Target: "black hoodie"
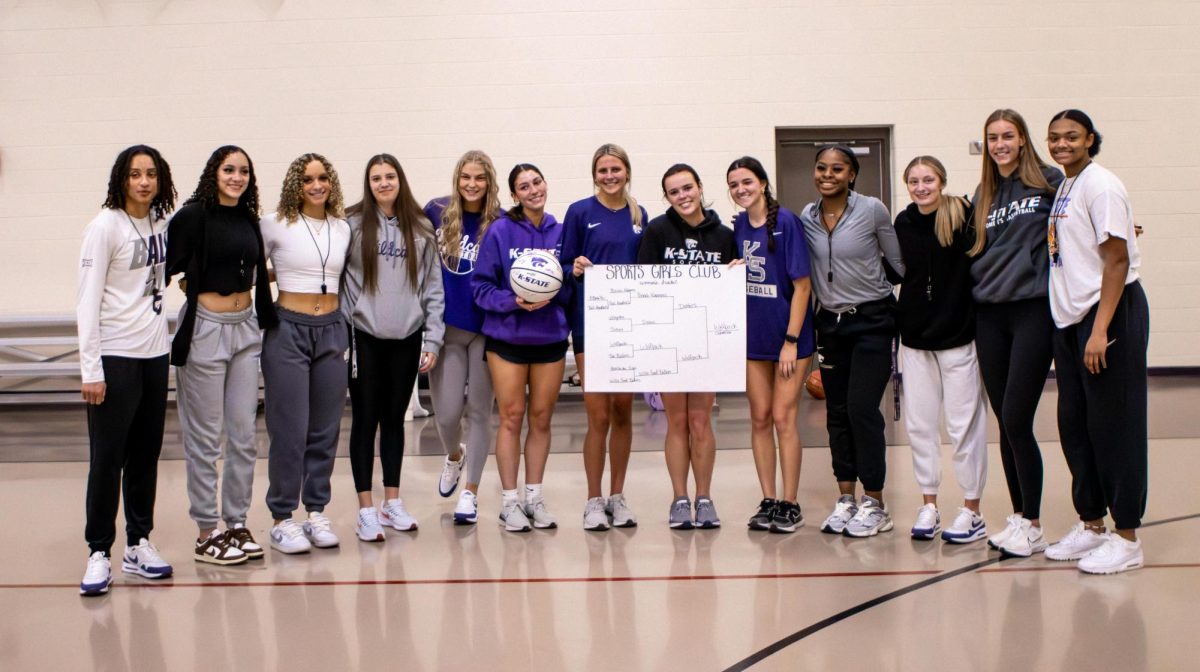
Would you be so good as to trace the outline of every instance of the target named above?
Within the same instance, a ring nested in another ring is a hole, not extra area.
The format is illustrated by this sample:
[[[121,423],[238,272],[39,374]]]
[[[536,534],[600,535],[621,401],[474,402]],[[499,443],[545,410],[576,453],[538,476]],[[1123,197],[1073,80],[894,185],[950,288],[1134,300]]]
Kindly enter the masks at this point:
[[[965,345],[973,340],[975,327],[974,304],[971,293],[970,260],[967,253],[973,243],[969,234],[970,212],[966,224],[955,235],[950,247],[942,247],[937,238],[935,228],[936,213],[922,214],[914,202],[896,217],[895,229],[906,266],[898,303],[901,343],[907,347],[922,350],[944,350]]]
[[[704,210],[705,218],[697,227],[691,227],[672,208],[647,223],[638,251],[637,262],[641,264],[726,264],[736,258],[737,250],[733,229],[723,225],[718,215],[712,210]]]

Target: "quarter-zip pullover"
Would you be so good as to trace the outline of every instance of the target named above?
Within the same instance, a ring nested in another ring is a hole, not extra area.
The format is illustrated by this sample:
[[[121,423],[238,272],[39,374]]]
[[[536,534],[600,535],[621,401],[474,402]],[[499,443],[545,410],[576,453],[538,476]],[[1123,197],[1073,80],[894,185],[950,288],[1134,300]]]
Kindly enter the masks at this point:
[[[820,200],[804,207],[801,217],[812,261],[812,281],[814,293],[821,308],[839,313],[860,304],[884,298],[892,292],[892,283],[888,280],[884,266],[885,259],[896,273],[903,275],[905,267],[900,247],[887,209],[878,199],[851,191],[841,218],[831,232],[821,221]]]

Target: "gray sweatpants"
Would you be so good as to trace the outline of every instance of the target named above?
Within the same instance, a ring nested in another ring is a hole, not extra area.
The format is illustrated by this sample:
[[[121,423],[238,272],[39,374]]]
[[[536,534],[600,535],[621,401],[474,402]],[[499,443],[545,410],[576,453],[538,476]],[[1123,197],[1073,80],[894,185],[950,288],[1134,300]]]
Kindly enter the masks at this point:
[[[252,308],[230,313],[214,313],[198,305],[187,365],[176,367],[177,405],[183,439],[191,517],[201,529],[215,528],[220,516],[227,524],[244,523],[250,505],[256,457],[255,431],[261,334]],[[218,514],[217,497],[218,488],[217,461],[221,454],[220,441],[223,429],[226,437],[225,459],[220,489],[222,506]]]
[[[325,315],[313,316],[277,308],[280,319],[279,327],[266,331],[263,341],[262,361],[265,389],[266,424],[270,443],[269,449],[267,506],[276,520],[289,519],[302,500],[306,511],[322,511],[331,498],[330,482],[347,395],[348,328],[342,313],[336,311]]]
[[[494,397],[490,373],[484,358],[485,336],[446,325],[444,344],[436,366],[429,374],[432,406],[439,436],[447,455],[458,452],[461,440],[465,401],[468,430],[465,471],[468,483],[479,483],[491,445],[491,415]]]

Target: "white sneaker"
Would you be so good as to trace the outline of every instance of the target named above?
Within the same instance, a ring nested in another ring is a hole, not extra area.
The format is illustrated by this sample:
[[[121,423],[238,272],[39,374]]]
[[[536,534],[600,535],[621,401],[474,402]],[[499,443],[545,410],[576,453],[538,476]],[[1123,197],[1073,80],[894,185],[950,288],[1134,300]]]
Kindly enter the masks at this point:
[[[534,527],[538,529],[552,529],[557,527],[556,519],[548,510],[543,499],[538,499],[526,504],[525,511],[527,518],[531,520]]]
[[[1078,561],[1078,568],[1083,572],[1093,574],[1112,574],[1142,567],[1144,563],[1144,558],[1141,540],[1129,541],[1114,533],[1103,535],[1105,542]]]
[[[310,552],[312,544],[306,539],[301,524],[293,519],[287,519],[273,526],[269,534],[271,547],[285,554],[294,554]]]
[[[623,528],[636,527],[637,523],[636,517],[628,505],[623,493],[612,494],[608,499],[605,506],[605,510],[608,516],[612,518],[611,523],[613,527]]]
[[[1018,514],[1012,514],[1006,518],[1006,526],[1002,531],[988,537],[988,545],[993,548],[999,550],[1005,541],[1020,527],[1020,523],[1023,518]]]
[[[845,535],[858,538],[874,536],[879,533],[893,530],[894,524],[885,505],[878,500],[864,495],[857,512],[851,520],[847,522],[844,531]]]
[[[1042,529],[1033,525],[1029,520],[1021,518],[1017,528],[1000,546],[1001,553],[1019,557],[1028,557],[1045,550],[1047,546]]]
[[[399,531],[410,531],[418,529],[418,523],[406,510],[401,499],[397,498],[385,502],[379,513],[379,521],[384,526],[389,526]]]
[[[356,534],[360,540],[370,542],[378,542],[386,540],[383,528],[380,523],[378,513],[375,507],[364,507],[359,510],[356,526]]]
[[[460,444],[461,455],[457,461],[452,460],[447,456],[444,461],[443,466],[439,480],[439,494],[443,497],[448,497],[452,495],[458,485],[463,468],[464,468],[466,455],[465,450],[465,445]]]
[[[605,501],[603,497],[596,497],[587,499],[583,514],[583,526],[586,531],[605,531],[609,529],[609,525],[608,518],[605,512]]]
[[[841,495],[837,501],[833,510],[830,515],[826,518],[821,527],[822,532],[834,534],[842,534],[850,520],[858,513],[858,507],[852,495]]]
[[[80,584],[80,594],[84,596],[97,596],[107,593],[112,583],[112,575],[110,559],[101,551],[96,551],[89,556],[86,570]]]
[[[477,497],[474,493],[464,488],[459,497],[454,512],[454,524],[461,525],[475,524],[477,521]]]
[[[531,530],[530,522],[525,512],[524,505],[518,499],[503,505],[499,518],[501,524],[505,526],[505,530],[511,532],[527,532]]]
[[[1080,560],[1105,543],[1106,539],[1105,533],[1099,533],[1085,526],[1083,522],[1078,522],[1072,528],[1062,539],[1048,546],[1045,550],[1045,556],[1049,559],[1059,561]]]
[[[311,511],[302,526],[304,535],[312,545],[318,548],[331,548],[339,545],[339,540],[336,534],[331,530],[331,522],[322,512]]]
[[[173,572],[173,568],[161,558],[157,550],[146,538],[142,538],[137,546],[130,546],[126,547],[123,559],[122,568],[124,572],[134,574],[151,579],[162,579],[170,577]]]
[[[952,524],[942,532],[942,539],[947,542],[954,543],[969,543],[984,538],[986,534],[986,526],[981,515],[965,507],[961,507]]]
[[[915,521],[911,531],[911,537],[915,539],[928,540],[934,539],[940,529],[940,515],[935,504],[931,503],[927,503],[920,507]]]

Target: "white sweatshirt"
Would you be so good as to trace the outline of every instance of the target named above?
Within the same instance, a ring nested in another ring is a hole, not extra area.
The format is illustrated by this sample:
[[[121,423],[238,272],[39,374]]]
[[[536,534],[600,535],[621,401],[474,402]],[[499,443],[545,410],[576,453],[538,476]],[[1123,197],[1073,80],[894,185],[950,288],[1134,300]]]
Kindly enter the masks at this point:
[[[123,210],[105,208],[85,228],[80,257],[77,294],[77,316],[81,372],[83,383],[104,382],[101,355],[146,359],[169,354],[169,342],[162,300],[166,258],[167,222],[161,219],[132,218]]]

